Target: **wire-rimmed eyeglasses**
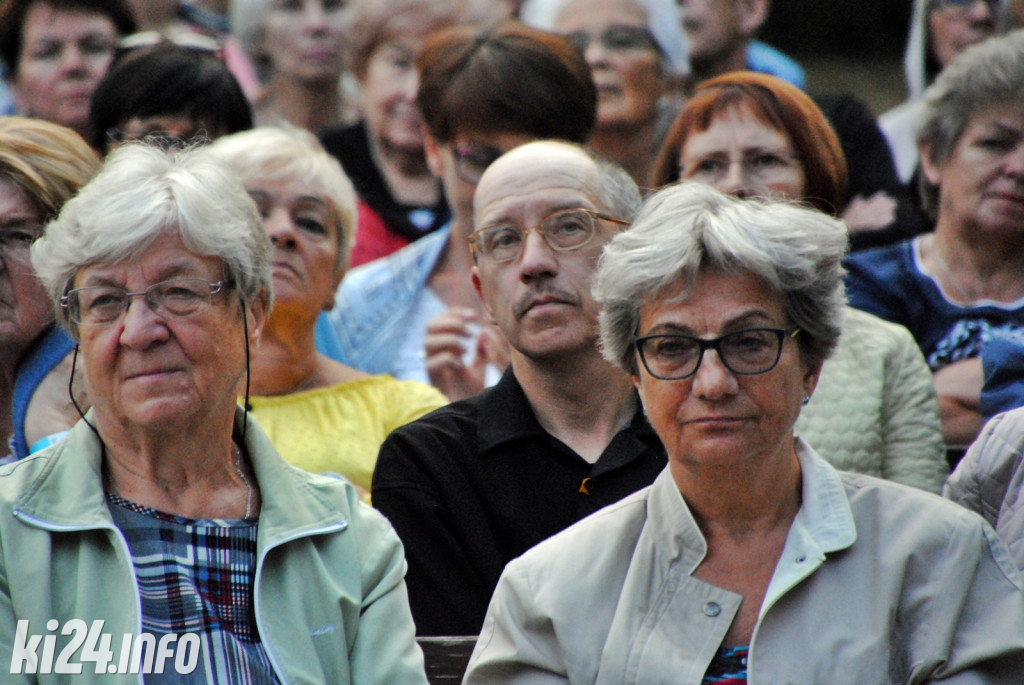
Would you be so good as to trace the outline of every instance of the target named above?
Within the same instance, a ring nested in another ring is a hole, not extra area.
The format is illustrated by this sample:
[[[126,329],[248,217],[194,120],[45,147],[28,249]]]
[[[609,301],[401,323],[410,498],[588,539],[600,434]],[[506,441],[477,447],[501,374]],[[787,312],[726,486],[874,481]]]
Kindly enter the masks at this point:
[[[61,306],[67,310],[70,320],[77,324],[97,325],[110,323],[118,319],[129,308],[132,297],[144,297],[148,306],[156,313],[182,317],[191,315],[212,302],[212,297],[234,285],[229,279],[212,283],[202,278],[176,278],[154,284],[142,291],[130,292],[116,286],[92,286],[73,289],[61,298]]]
[[[495,262],[512,262],[522,254],[527,234],[531,231],[536,231],[550,248],[559,252],[567,252],[581,248],[590,242],[596,231],[596,221],[603,220],[623,226],[629,225],[629,222],[609,215],[582,208],[557,210],[545,216],[539,225],[525,228],[516,223],[504,222],[485,226],[470,234],[469,241],[474,258]]]
[[[715,350],[725,367],[736,375],[754,375],[768,372],[776,366],[781,356],[782,347],[785,341],[796,337],[801,329],[793,327],[789,328],[755,328],[736,331],[711,339],[705,339],[679,334],[662,334],[637,337],[634,342],[644,367],[653,377],[664,380],[677,380],[689,378],[698,372],[705,351],[709,349]]]

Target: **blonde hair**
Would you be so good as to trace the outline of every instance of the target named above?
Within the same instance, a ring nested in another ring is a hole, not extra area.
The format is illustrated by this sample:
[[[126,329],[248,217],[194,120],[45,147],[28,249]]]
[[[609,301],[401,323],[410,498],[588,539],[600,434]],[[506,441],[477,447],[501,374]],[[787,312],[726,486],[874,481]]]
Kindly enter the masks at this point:
[[[211,151],[231,168],[245,185],[261,181],[285,182],[304,189],[307,193],[321,196],[333,210],[337,219],[338,247],[337,274],[342,276],[348,267],[353,239],[357,224],[357,197],[353,186],[337,159],[325,151],[315,136],[306,130],[291,125],[258,127],[219,138],[210,145]]]
[[[15,116],[0,117],[0,177],[9,179],[22,188],[37,206],[47,221],[55,217],[66,202],[97,173],[100,167],[100,161],[97,155],[76,132],[63,126],[41,120]]]

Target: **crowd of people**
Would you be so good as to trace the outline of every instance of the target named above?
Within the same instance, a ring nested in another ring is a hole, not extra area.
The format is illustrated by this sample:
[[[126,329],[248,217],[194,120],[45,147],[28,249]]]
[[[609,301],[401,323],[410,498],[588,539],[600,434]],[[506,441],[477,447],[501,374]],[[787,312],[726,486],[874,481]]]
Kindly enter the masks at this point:
[[[68,669],[97,682],[426,684],[433,678],[422,647],[429,638],[465,637],[475,646],[461,676],[468,683],[1024,683],[1024,28],[1024,3],[1017,0],[914,0],[906,50],[907,101],[875,118],[862,93],[810,92],[801,64],[757,37],[772,7],[766,0],[0,0],[0,439],[0,681],[62,683]]]

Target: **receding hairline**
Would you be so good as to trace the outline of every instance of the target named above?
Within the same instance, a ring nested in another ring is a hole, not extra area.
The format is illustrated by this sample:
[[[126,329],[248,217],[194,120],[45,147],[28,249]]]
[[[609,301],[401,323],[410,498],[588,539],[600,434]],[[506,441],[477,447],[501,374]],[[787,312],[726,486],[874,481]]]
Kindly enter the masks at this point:
[[[481,178],[474,195],[474,219],[478,218],[479,211],[483,204],[482,199],[488,189],[499,182],[494,180],[525,164],[544,162],[546,171],[559,171],[563,168],[571,168],[572,164],[581,163],[590,170],[586,177],[579,177],[578,189],[595,202],[602,203],[601,171],[597,162],[584,150],[574,145],[556,141],[534,141],[514,148],[492,163]]]

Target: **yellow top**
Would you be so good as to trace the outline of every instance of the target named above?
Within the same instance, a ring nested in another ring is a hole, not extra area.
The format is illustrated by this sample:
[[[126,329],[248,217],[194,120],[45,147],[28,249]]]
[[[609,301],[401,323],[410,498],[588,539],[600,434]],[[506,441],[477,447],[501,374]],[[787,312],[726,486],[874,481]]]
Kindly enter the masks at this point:
[[[447,399],[434,387],[416,381],[398,380],[386,375],[377,375],[331,386],[279,396],[251,396],[252,415],[287,462],[310,472],[340,474],[366,491],[370,491],[372,474],[380,446],[392,430],[448,403]]]

